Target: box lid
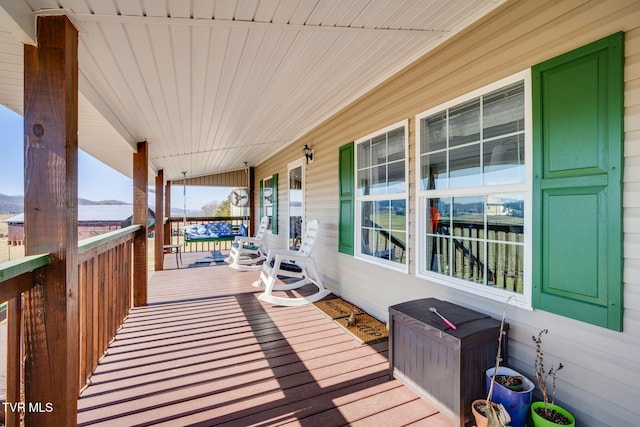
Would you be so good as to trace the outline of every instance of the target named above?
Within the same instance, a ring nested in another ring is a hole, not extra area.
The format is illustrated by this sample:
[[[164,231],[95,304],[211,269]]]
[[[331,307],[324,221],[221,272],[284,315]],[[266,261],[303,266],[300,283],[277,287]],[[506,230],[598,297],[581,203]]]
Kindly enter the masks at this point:
[[[429,326],[438,329],[444,333],[455,337],[461,339],[474,335],[484,330],[492,330],[499,329],[500,321],[493,318],[487,315],[452,303],[434,298],[425,298],[406,302],[389,307],[390,312],[394,311],[403,314]],[[443,316],[451,322],[458,328],[454,330],[450,327],[439,317],[428,309],[434,307]],[[505,324],[505,331],[508,327]]]

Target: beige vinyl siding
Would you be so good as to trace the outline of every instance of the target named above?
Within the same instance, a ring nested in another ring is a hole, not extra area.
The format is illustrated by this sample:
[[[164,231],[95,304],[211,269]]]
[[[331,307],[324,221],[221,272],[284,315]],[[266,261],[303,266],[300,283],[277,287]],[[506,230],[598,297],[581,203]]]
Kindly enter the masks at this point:
[[[558,376],[557,399],[574,413],[582,426],[631,426],[640,424],[640,364],[637,359],[640,352],[640,2],[631,0],[587,1],[510,1],[476,24],[411,65],[292,144],[256,167],[256,180],[279,173],[280,236],[269,241],[282,247],[286,245],[287,164],[301,157],[301,148],[307,143],[315,149],[314,162],[306,167],[305,219],[319,218],[321,227],[314,254],[326,286],[383,321],[387,320],[389,306],[400,302],[427,297],[444,299],[499,317],[503,304],[415,278],[416,259],[415,136],[415,115],[464,94],[531,67],[535,64],[619,31],[625,31],[625,54],[624,243],[624,331],[620,333],[541,311],[509,308],[509,365],[532,378],[534,353],[531,336],[543,328],[551,330],[544,342],[545,360],[548,364],[561,362],[566,366]],[[338,188],[338,147],[405,119],[409,119],[409,275],[360,261],[337,252]]]

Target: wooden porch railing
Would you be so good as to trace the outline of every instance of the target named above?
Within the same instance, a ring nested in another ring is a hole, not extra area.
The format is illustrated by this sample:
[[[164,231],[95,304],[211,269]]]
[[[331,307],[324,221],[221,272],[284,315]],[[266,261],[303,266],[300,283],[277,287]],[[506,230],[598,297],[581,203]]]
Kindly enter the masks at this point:
[[[166,220],[165,225],[165,244],[181,244],[183,252],[196,252],[216,250],[230,250],[233,238],[227,241],[207,242],[185,242],[184,237],[184,227],[189,225],[204,224],[211,222],[229,222],[235,231],[242,223],[246,226],[250,235],[252,229],[251,224],[251,220],[245,217],[229,216],[217,216],[213,217],[209,216],[200,216],[196,217],[186,217],[186,223],[182,217],[171,217]],[[166,236],[170,236],[170,243],[167,243]]]
[[[78,392],[86,386],[99,360],[104,354],[108,345],[132,308],[133,265],[133,241],[135,233],[143,227],[135,225],[81,241],[78,245],[80,351],[79,358],[79,377]],[[7,301],[7,368],[6,403],[15,405],[24,401],[22,384],[24,379],[23,359],[24,355],[22,294],[32,289],[35,285],[36,272],[43,267],[50,264],[51,258],[49,254],[26,257],[6,263],[0,264],[0,302]],[[20,425],[21,412],[17,410],[5,410],[5,426],[16,427]]]

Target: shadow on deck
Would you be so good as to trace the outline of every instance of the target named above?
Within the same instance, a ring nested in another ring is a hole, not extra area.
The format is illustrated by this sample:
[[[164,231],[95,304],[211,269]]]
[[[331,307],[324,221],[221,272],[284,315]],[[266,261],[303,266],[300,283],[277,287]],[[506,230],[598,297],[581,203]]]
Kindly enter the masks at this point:
[[[92,385],[85,389],[79,400],[78,426],[146,426],[150,425],[211,426],[217,425],[236,426],[298,425],[305,426],[398,426],[403,425],[452,426],[451,421],[396,380],[388,380],[387,343],[360,345],[311,304],[301,307],[278,307],[258,301],[258,290],[251,286],[259,272],[239,272],[221,265],[213,265],[202,268],[187,268],[154,273],[150,280],[148,306],[133,310],[92,377]],[[168,268],[172,268],[171,259],[167,258]]]

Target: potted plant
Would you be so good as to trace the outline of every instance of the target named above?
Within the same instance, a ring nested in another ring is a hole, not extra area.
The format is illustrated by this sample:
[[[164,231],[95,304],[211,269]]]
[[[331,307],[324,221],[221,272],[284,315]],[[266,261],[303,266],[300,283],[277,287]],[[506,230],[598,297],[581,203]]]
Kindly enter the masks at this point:
[[[575,426],[575,419],[571,413],[565,409],[555,404],[556,377],[558,372],[564,367],[560,362],[555,370],[553,365],[546,371],[544,367],[544,355],[541,348],[542,342],[542,335],[548,333],[548,329],[542,329],[537,336],[531,336],[536,348],[536,355],[534,363],[535,376],[538,387],[542,394],[543,401],[531,404],[531,416],[535,427],[555,426],[560,425]],[[549,377],[551,378],[551,401],[549,404],[549,398],[547,386]]]
[[[472,402],[472,410],[476,423],[476,427],[504,427],[510,424],[511,419],[509,414],[502,404],[493,402],[492,399],[497,376],[493,375],[490,381],[486,398],[484,399],[478,399]],[[514,297],[509,297],[505,303],[500,326],[497,351],[494,370],[498,371],[502,359],[501,355],[502,343],[502,339],[505,334],[504,327],[507,309],[509,301]]]
[[[494,402],[502,404],[510,415],[512,427],[525,427],[529,412],[532,398],[532,393],[535,387],[534,383],[525,376],[515,370],[502,366],[497,369],[494,366],[486,371],[486,380],[487,388],[489,388],[491,380],[495,377],[495,382],[492,400]]]

